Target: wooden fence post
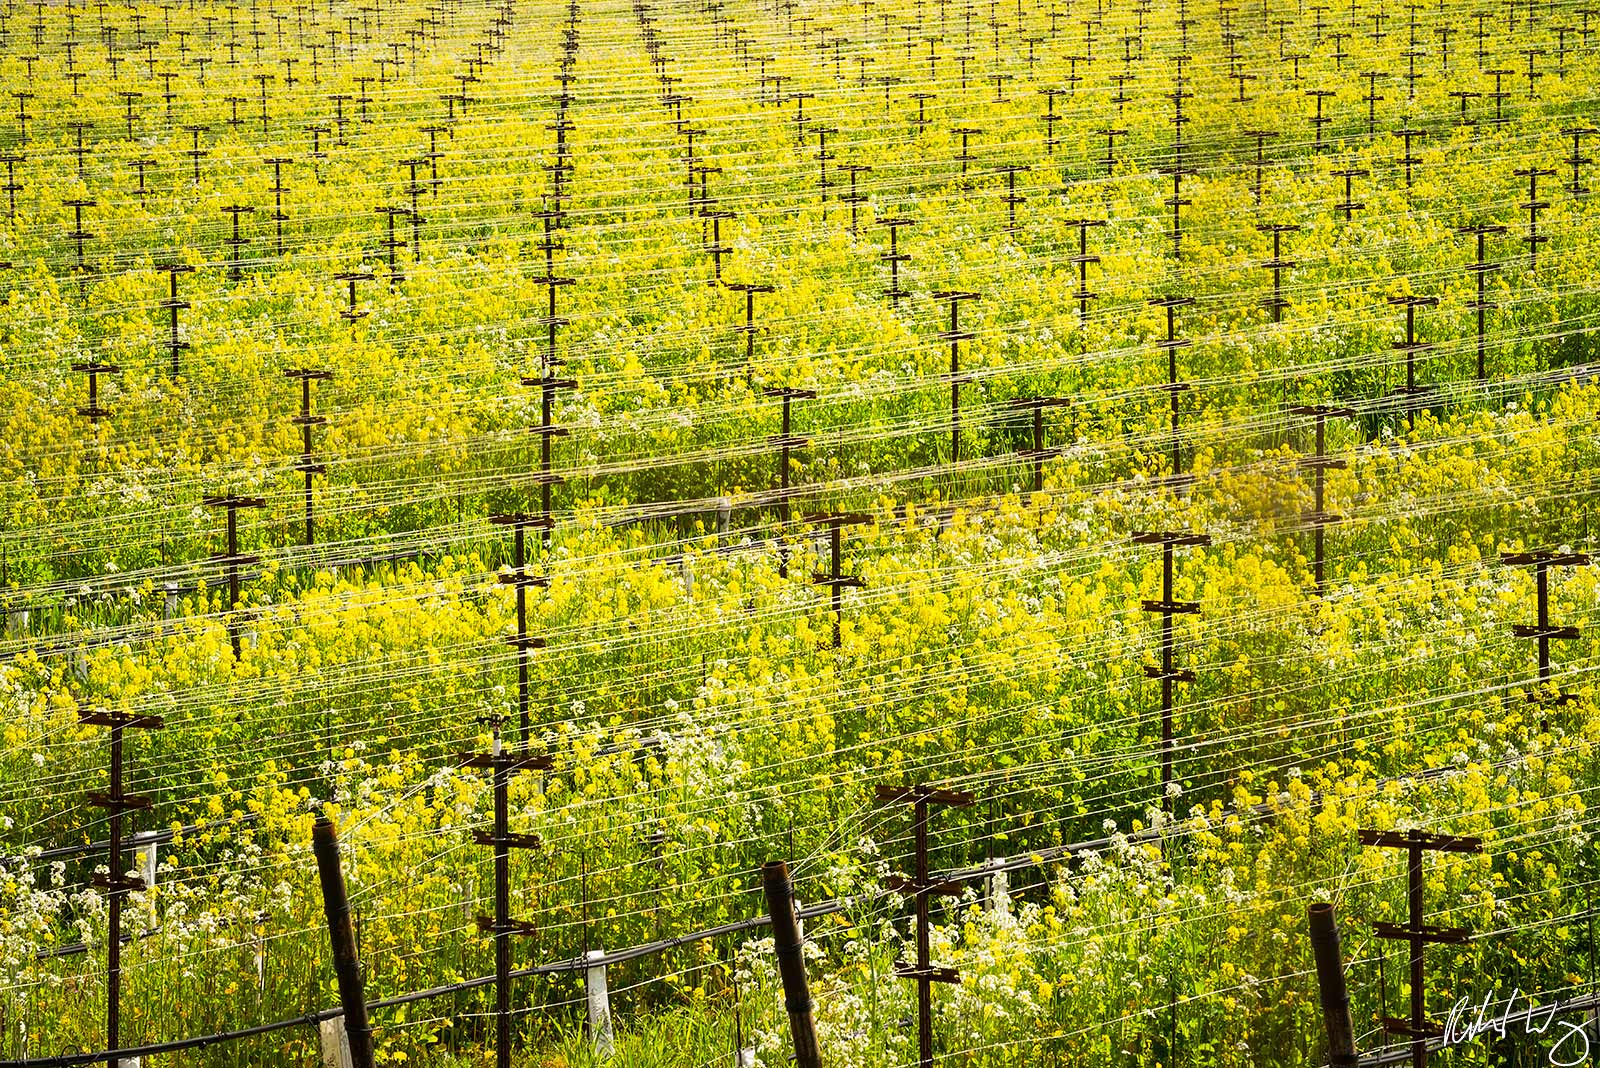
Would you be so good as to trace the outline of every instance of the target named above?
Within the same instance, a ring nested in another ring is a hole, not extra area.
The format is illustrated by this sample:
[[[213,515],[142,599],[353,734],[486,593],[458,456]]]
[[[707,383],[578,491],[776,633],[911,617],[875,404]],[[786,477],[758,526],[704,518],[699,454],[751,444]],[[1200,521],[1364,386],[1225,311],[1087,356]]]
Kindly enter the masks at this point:
[[[343,1029],[351,1068],[373,1068],[373,1052],[363,984],[340,861],[336,827],[326,815],[319,813],[313,828],[313,848],[316,858],[343,1013]],[[323,1063],[329,1063],[326,1052]]]
[[[775,949],[795,1051],[794,1058],[797,1068],[820,1068],[821,1061],[812,1012],[813,1006],[809,994],[800,933],[789,873],[785,861],[775,860],[764,864],[762,870],[763,887],[773,927]]]

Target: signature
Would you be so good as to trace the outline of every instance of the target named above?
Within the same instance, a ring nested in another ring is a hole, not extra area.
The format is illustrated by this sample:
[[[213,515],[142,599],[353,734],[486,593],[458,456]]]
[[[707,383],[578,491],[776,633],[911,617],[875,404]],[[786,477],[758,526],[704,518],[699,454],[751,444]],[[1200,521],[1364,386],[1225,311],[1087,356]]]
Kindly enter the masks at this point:
[[[1444,1025],[1443,1044],[1446,1048],[1471,1042],[1483,1035],[1491,1033],[1503,1038],[1511,1028],[1520,1026],[1525,1035],[1543,1035],[1555,1028],[1547,1053],[1548,1063],[1555,1068],[1574,1068],[1589,1061],[1590,1040],[1585,1023],[1557,1018],[1564,1013],[1587,1011],[1574,1007],[1563,1007],[1559,1002],[1542,1007],[1529,995],[1523,995],[1519,988],[1515,988],[1497,1015],[1491,1007],[1491,994],[1486,994],[1474,1012],[1470,997],[1463,997],[1453,1005]],[[1526,1008],[1517,1009],[1519,997],[1527,1001]]]

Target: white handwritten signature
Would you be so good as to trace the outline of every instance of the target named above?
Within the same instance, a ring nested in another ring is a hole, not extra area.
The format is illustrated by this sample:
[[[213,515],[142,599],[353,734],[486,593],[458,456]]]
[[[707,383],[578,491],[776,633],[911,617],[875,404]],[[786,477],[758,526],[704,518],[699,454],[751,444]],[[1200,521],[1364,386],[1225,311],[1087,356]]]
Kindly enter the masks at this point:
[[[1444,1027],[1443,1043],[1445,1047],[1466,1044],[1489,1032],[1502,1039],[1511,1027],[1520,1025],[1525,1035],[1543,1035],[1554,1026],[1557,1030],[1547,1051],[1548,1063],[1555,1068],[1574,1068],[1589,1061],[1590,1042],[1585,1023],[1556,1019],[1561,1013],[1580,1011],[1575,1008],[1563,1009],[1558,1003],[1542,1007],[1515,987],[1498,1016],[1491,1008],[1491,994],[1486,994],[1474,1013],[1470,997],[1463,997],[1452,1007]],[[1527,1008],[1517,1010],[1518,997],[1526,998]]]

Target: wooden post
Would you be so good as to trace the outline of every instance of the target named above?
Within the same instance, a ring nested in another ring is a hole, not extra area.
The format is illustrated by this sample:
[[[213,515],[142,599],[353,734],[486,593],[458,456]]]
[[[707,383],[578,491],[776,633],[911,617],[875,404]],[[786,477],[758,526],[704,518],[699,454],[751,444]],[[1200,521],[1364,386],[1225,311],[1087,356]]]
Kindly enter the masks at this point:
[[[853,236],[859,234],[859,206],[869,202],[869,198],[858,191],[858,176],[872,171],[871,166],[859,164],[846,164],[838,168],[850,174],[850,192],[839,198],[841,202],[850,204],[851,218],[850,229]]]
[[[1571,167],[1572,179],[1566,188],[1572,197],[1582,197],[1589,193],[1590,188],[1582,184],[1581,166],[1594,162],[1592,158],[1583,156],[1581,149],[1581,139],[1585,136],[1600,133],[1596,128],[1579,126],[1565,128],[1560,132],[1565,136],[1572,137],[1572,154],[1563,161]]]
[[[1528,212],[1529,220],[1528,233],[1521,239],[1528,247],[1529,271],[1537,270],[1537,254],[1539,245],[1549,242],[1549,237],[1538,232],[1538,215],[1541,210],[1550,206],[1550,202],[1538,199],[1537,190],[1538,178],[1556,175],[1554,170],[1534,167],[1514,170],[1514,176],[1525,177],[1529,180],[1529,200],[1518,206]]]
[[[112,411],[100,404],[99,387],[99,376],[106,374],[120,374],[121,370],[119,366],[92,360],[69,365],[74,372],[83,373],[88,376],[88,399],[87,404],[76,409],[76,413],[89,419],[92,425],[112,415]]]
[[[800,931],[789,873],[784,860],[767,861],[762,868],[763,887],[774,934],[774,950],[783,987],[793,1044],[796,1068],[821,1068],[821,1058],[813,1020],[813,1006],[809,993],[803,954],[803,940]]]
[[[1392,347],[1406,356],[1406,384],[1392,391],[1390,395],[1402,398],[1405,405],[1408,429],[1414,429],[1417,408],[1416,399],[1429,392],[1429,387],[1417,385],[1415,360],[1418,355],[1432,351],[1436,345],[1420,341],[1416,334],[1415,313],[1417,308],[1437,306],[1438,297],[1409,295],[1389,299],[1388,303],[1393,306],[1403,306],[1406,310],[1406,341],[1392,343]]]
[[[1297,232],[1302,228],[1296,224],[1258,224],[1256,228],[1258,232],[1270,234],[1273,242],[1272,258],[1264,262],[1260,266],[1272,271],[1273,281],[1273,295],[1261,302],[1262,306],[1271,312],[1273,323],[1281,322],[1283,309],[1289,306],[1282,294],[1282,272],[1296,266],[1296,261],[1282,259],[1282,238],[1285,233]]]
[[[1328,1044],[1330,1068],[1357,1068],[1357,1058],[1352,1020],[1334,908],[1331,903],[1317,902],[1308,906],[1309,929]]]
[[[1149,304],[1165,309],[1166,325],[1166,337],[1157,343],[1167,356],[1167,381],[1161,386],[1169,395],[1170,427],[1169,445],[1170,469],[1168,483],[1176,490],[1180,490],[1193,481],[1193,475],[1186,475],[1182,470],[1180,419],[1180,395],[1191,390],[1191,384],[1178,380],[1176,355],[1178,349],[1190,346],[1193,341],[1176,337],[1176,308],[1194,305],[1194,298],[1185,296],[1171,296],[1151,299]]]
[[[167,299],[161,302],[159,307],[169,312],[169,336],[168,341],[171,377],[175,380],[180,376],[180,354],[191,346],[181,339],[179,328],[179,312],[190,307],[190,303],[179,299],[178,280],[180,274],[195,272],[193,266],[176,262],[157,264],[157,269],[169,273],[169,291]]]
[[[758,329],[754,322],[754,304],[756,294],[770,294],[776,290],[772,284],[749,282],[726,283],[727,289],[743,294],[745,309],[745,323],[734,328],[736,334],[742,334],[745,339],[745,372],[747,377],[754,376],[754,339]]]
[[[255,209],[251,206],[234,204],[221,207],[221,211],[231,216],[232,224],[231,236],[224,239],[222,243],[230,247],[229,269],[226,277],[233,282],[243,280],[243,269],[242,250],[249,241],[240,234],[240,219],[242,215],[254,213]]]
[[[1364,203],[1353,201],[1353,180],[1357,177],[1365,177],[1369,175],[1369,170],[1358,168],[1345,168],[1332,171],[1332,175],[1343,178],[1345,187],[1344,200],[1334,205],[1335,210],[1343,212],[1347,222],[1352,220],[1354,211],[1359,210],[1365,207]]]
[[[914,225],[914,220],[902,217],[877,219],[876,225],[888,228],[890,240],[888,252],[880,255],[880,261],[889,265],[891,272],[891,285],[885,292],[893,307],[897,309],[902,298],[911,295],[900,288],[900,264],[910,261],[911,256],[899,251],[898,234],[899,228]]]
[[[273,185],[267,190],[274,195],[274,210],[268,217],[273,221],[275,229],[275,248],[280,257],[285,253],[284,232],[284,222],[289,218],[284,209],[284,196],[288,191],[283,182],[282,167],[293,162],[291,158],[279,157],[268,157],[263,162],[273,167],[274,173]]]
[[[326,917],[328,922],[334,969],[338,984],[351,1068],[373,1068],[373,1050],[362,977],[340,861],[336,828],[330,819],[319,811],[313,830],[313,848],[317,863]]]

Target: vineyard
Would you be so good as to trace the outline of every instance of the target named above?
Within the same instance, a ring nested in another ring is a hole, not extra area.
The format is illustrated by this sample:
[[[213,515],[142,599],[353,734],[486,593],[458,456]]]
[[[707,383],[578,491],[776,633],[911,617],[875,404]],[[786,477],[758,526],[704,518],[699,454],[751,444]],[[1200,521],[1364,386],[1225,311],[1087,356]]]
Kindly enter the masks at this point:
[[[490,1066],[1068,1066],[1577,1065],[1600,1049],[1599,843],[1588,812],[1600,786],[1600,343],[1600,12],[1565,0],[1214,0],[0,0],[0,1068]]]

